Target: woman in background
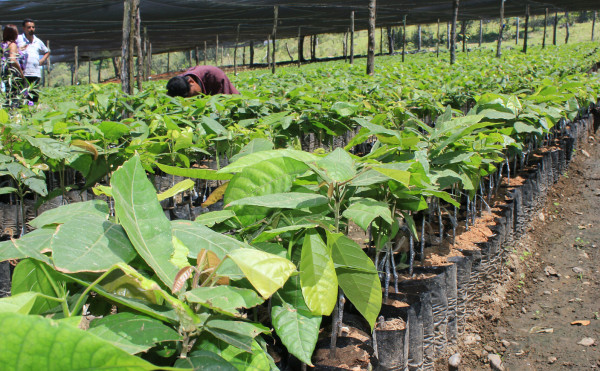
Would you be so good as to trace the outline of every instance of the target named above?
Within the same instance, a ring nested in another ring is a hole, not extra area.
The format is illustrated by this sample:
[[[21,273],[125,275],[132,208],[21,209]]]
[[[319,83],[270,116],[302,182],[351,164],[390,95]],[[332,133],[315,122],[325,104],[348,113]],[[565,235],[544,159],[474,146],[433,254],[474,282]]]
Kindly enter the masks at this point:
[[[18,29],[14,24],[9,24],[4,27],[3,34],[3,41],[1,45],[2,50],[1,71],[1,77],[5,88],[6,104],[9,108],[16,108],[20,106],[20,97],[26,83],[23,73],[24,58],[20,52],[16,42],[18,35]]]

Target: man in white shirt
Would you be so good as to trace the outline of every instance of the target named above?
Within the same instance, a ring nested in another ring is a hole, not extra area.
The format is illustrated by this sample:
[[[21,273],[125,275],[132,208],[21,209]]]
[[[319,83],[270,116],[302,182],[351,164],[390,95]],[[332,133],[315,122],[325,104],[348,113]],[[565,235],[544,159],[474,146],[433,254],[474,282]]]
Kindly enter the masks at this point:
[[[24,75],[30,86],[35,88],[29,90],[30,101],[38,102],[38,90],[41,79],[41,67],[50,55],[50,51],[40,39],[35,36],[35,22],[31,19],[28,18],[23,21],[23,34],[18,36],[17,44],[22,53],[26,55],[26,65],[24,71]]]

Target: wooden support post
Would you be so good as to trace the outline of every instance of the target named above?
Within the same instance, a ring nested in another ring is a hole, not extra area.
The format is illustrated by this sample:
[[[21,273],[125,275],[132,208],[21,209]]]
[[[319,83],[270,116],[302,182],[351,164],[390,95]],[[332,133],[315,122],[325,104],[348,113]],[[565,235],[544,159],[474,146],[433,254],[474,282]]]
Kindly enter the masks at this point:
[[[466,35],[466,30],[467,26],[466,24],[466,20],[463,20],[462,23],[462,50],[464,54],[467,50],[466,45],[467,40]]]
[[[101,79],[101,74],[103,62],[104,59],[99,59],[97,69],[97,81],[99,84],[102,80]]]
[[[516,30],[515,41],[515,45],[518,45],[519,37],[519,33],[520,19],[518,16],[516,19]]]
[[[120,72],[119,63],[117,61],[117,57],[112,57],[112,60],[115,77],[119,77],[120,76]]]
[[[376,13],[376,0],[370,0],[368,8],[369,15],[368,26],[368,40],[367,61],[366,72],[369,76],[374,74],[375,52],[375,35]]]
[[[122,91],[127,94],[133,94],[133,76],[134,56],[135,20],[139,6],[139,0],[125,0],[124,3],[123,30],[123,40],[121,54],[121,66],[120,70]]]
[[[273,29],[272,33],[273,41],[272,60],[272,73],[274,74],[276,70],[276,36],[277,32],[278,14],[279,6],[275,5],[277,6],[274,6],[274,14]]]
[[[422,46],[422,27],[419,23],[417,30],[417,50],[420,51]]]
[[[594,11],[593,18],[591,34],[591,41],[594,41],[595,39],[595,27],[597,16],[597,11]]]
[[[316,35],[312,35],[311,38],[311,59],[312,61],[316,61],[317,57],[317,48],[318,36]]]
[[[544,27],[542,44],[542,48],[545,48],[546,44],[547,26],[548,12],[548,8],[545,9]]]
[[[146,81],[148,80],[150,74],[149,61],[149,42],[147,32],[147,27],[144,27],[143,32],[143,50],[142,54],[144,55],[144,59],[143,64],[144,62],[143,71],[143,80]]]
[[[207,65],[207,57],[208,53],[207,48],[207,41],[204,41],[204,53],[203,57],[204,65]]]
[[[402,43],[402,62],[405,62],[406,46],[406,21],[407,17],[408,16],[404,15],[403,20]]]
[[[553,29],[553,45],[557,45],[557,30],[558,18],[558,14],[559,13],[555,12],[554,22]]]
[[[343,47],[343,54],[345,64],[347,62],[348,52],[348,40],[349,28],[344,34],[342,41]]]
[[[298,59],[297,63],[298,67],[300,67],[302,62],[303,56],[303,38],[301,32],[301,26],[299,26],[298,29],[298,43],[297,47]]]
[[[251,41],[249,47],[249,66],[252,67],[254,66],[254,41]]]
[[[455,63],[456,59],[456,29],[457,25],[458,13],[459,0],[453,0],[453,14],[451,34],[452,34],[451,39],[451,45],[450,52],[451,54],[450,59],[450,63],[451,65]]]
[[[88,59],[88,84],[91,84],[91,59]]]
[[[354,40],[355,24],[354,19],[355,21],[355,12],[353,11],[351,12],[350,37],[350,64],[354,64]]]
[[[171,72],[170,71],[170,52],[167,52],[167,73]]]
[[[74,51],[74,63],[73,68],[71,85],[77,85],[77,78],[79,65],[78,62],[79,59],[78,54],[78,46],[75,46]]]
[[[246,46],[243,47],[242,58],[242,66],[245,66],[246,64]]]
[[[135,30],[134,34],[136,46],[137,62],[137,84],[138,92],[140,92],[144,89],[142,87],[144,63],[144,56],[142,52],[141,22],[140,8],[138,0],[138,4],[136,9],[135,18]]]
[[[530,7],[528,3],[526,6],[525,29],[524,38],[523,50],[523,53],[527,53],[528,41],[528,28],[530,16]]]
[[[500,13],[500,22],[498,39],[496,57],[500,58],[502,54],[501,51],[501,47],[503,35],[504,25],[504,1],[506,0],[500,0],[501,4]]]
[[[224,51],[225,47],[223,45],[220,50],[221,50],[220,57],[220,65],[223,66],[224,64]]]
[[[241,25],[239,24],[237,25],[236,34],[236,38],[234,50],[234,75],[237,76],[237,52],[239,40],[240,29]]]
[[[199,65],[200,54],[199,53],[199,48],[197,45],[195,48],[195,64],[196,66]]]
[[[50,58],[49,56],[46,61],[47,67],[46,79],[46,83],[49,88],[50,85],[50,65],[51,67]],[[50,49],[50,40],[48,40],[46,44],[48,49],[49,51]]]
[[[219,38],[217,33],[216,37],[215,54],[215,66],[218,66],[219,62],[218,60],[219,42]]]
[[[450,50],[451,42],[450,43],[451,38],[451,34],[450,30],[451,26],[450,22],[447,22],[447,33],[446,31],[447,38],[446,42],[447,46],[447,50]]]
[[[387,28],[388,50],[388,52],[391,56],[393,54],[394,50],[394,41],[392,28],[389,25]]]
[[[440,46],[440,21],[438,17],[437,22],[437,33],[436,50],[436,58],[439,58]]]
[[[148,54],[147,52],[148,58],[148,63],[147,61],[148,69],[148,78],[150,78],[152,71],[152,64],[153,58],[152,47],[152,43],[150,42],[148,42]]]
[[[479,32],[479,42],[478,46],[481,47],[483,38],[483,23],[482,19],[480,19]]]
[[[381,27],[380,30],[380,55],[383,55],[383,27]]]
[[[565,28],[566,32],[565,39],[565,44],[568,44],[569,36],[570,36],[569,25],[570,21],[569,18],[569,13],[567,12],[565,12],[565,23],[566,27]]]

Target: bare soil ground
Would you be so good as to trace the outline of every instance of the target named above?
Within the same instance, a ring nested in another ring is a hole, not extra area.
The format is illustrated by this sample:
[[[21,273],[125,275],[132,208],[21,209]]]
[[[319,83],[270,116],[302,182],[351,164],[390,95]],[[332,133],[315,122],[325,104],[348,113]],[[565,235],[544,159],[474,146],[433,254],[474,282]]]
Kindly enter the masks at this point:
[[[590,144],[579,149],[567,172],[550,191],[544,208],[536,213],[527,233],[513,246],[504,247],[509,251],[509,258],[506,263],[507,280],[494,290],[495,294],[487,299],[487,303],[470,320],[456,350],[462,355],[459,370],[483,370],[487,369],[522,370],[587,370],[600,368],[600,222],[600,136],[590,138]],[[489,355],[498,354],[502,363],[491,366]],[[447,362],[439,362],[436,368],[447,369]]]

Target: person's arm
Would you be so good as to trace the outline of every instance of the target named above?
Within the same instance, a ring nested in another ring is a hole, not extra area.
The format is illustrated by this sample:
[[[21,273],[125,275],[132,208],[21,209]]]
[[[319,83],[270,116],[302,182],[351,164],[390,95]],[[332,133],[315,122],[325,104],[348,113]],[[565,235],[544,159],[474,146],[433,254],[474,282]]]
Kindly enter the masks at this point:
[[[13,42],[9,46],[9,61],[12,67],[16,70],[17,70],[20,76],[23,77],[24,75],[20,65],[17,59],[19,51],[18,50],[17,44]]]
[[[49,51],[45,53],[43,57],[39,60],[39,64],[42,65],[43,65],[48,58],[50,54],[50,51]]]

